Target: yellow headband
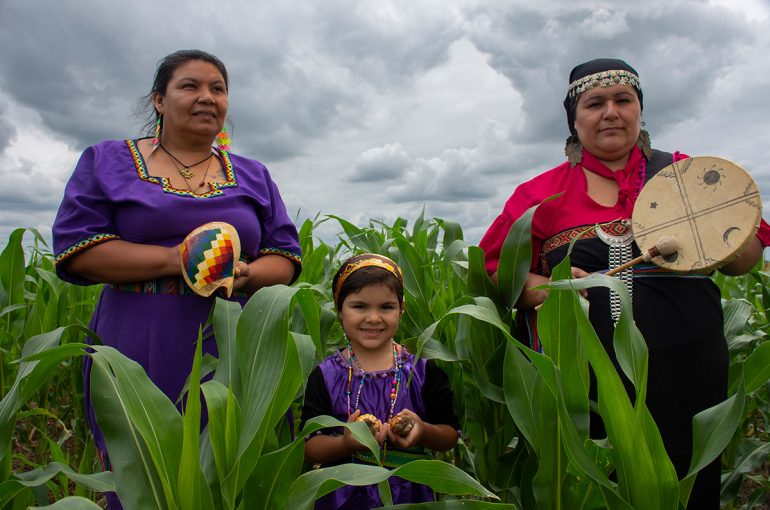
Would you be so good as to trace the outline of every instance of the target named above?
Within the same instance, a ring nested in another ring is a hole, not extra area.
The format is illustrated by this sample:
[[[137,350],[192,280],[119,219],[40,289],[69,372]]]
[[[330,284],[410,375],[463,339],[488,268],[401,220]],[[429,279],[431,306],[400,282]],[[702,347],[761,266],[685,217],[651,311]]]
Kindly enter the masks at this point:
[[[356,271],[365,267],[378,267],[386,270],[395,276],[400,282],[404,282],[400,267],[390,259],[384,256],[371,254],[370,257],[364,258],[348,263],[340,273],[333,291],[333,296],[335,304],[339,306],[337,302],[340,290],[348,277]]]

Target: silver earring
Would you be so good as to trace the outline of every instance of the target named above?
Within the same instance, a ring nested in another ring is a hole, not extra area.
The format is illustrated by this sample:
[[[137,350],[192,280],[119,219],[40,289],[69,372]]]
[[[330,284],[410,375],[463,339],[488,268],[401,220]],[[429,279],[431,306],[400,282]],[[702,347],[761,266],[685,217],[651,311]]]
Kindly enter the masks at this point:
[[[651,157],[651,142],[649,133],[645,129],[641,129],[639,135],[637,142],[637,145],[644,155],[647,160]]]
[[[567,138],[564,151],[568,161],[572,167],[576,166],[578,164],[582,161],[582,145],[578,139],[577,135],[571,135]]]

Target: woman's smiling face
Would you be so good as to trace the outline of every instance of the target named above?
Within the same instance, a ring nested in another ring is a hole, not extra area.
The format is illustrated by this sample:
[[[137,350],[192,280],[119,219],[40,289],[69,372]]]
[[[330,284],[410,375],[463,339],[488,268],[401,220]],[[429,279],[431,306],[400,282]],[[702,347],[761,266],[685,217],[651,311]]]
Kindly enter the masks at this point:
[[[163,130],[182,136],[189,134],[195,136],[209,136],[213,139],[224,125],[228,109],[228,94],[226,82],[219,70],[211,63],[200,60],[191,60],[176,68],[163,95],[156,93],[153,99],[156,108],[163,116]]]
[[[574,126],[583,147],[599,159],[606,162],[622,160],[631,150],[638,140],[641,127],[641,105],[634,89],[627,85],[615,85],[608,87],[596,87],[585,92],[578,98]]]

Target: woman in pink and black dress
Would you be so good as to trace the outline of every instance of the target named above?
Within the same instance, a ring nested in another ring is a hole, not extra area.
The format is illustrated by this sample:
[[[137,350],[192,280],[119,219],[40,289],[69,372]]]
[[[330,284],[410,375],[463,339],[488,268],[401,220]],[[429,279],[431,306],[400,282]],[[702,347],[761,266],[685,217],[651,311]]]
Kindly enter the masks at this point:
[[[178,397],[191,368],[200,325],[205,324],[216,295],[206,298],[193,294],[181,277],[178,246],[193,229],[213,220],[233,224],[240,237],[242,252],[232,298],[242,303],[260,287],[293,282],[301,268],[298,237],[277,188],[263,164],[229,152],[224,127],[228,109],[228,74],[219,58],[199,50],[181,50],[167,56],[159,63],[149,101],[156,130],[155,139],[105,141],[85,149],[68,183],[53,228],[57,272],[62,279],[78,284],[106,283],[90,325],[105,344],[113,346],[142,365],[152,380],[174,402]],[[213,336],[204,342],[204,352],[217,353]],[[96,439],[102,453],[106,448],[99,433]],[[220,145],[212,147],[219,133]],[[86,382],[87,402],[90,388]],[[93,427],[93,410],[89,409]]]
[[[570,241],[580,233],[571,255],[572,271],[577,277],[615,267],[640,253],[631,235],[629,223],[636,198],[645,182],[662,168],[686,156],[676,152],[672,154],[651,149],[648,134],[641,128],[642,92],[637,71],[620,59],[597,59],[575,66],[570,75],[568,93],[564,102],[570,134],[566,147],[567,161],[518,186],[480,243],[486,254],[486,268],[495,279],[501,248],[510,227],[528,208],[540,204],[532,221],[533,260],[525,289],[549,282],[550,270],[565,257]],[[680,477],[685,474],[689,466],[692,444],[692,416],[726,399],[728,358],[719,289],[707,275],[684,275],[667,272],[650,265],[638,265],[621,275],[632,294],[634,318],[649,348],[649,377],[647,402]],[[588,289],[591,321],[607,351],[614,358],[612,336],[619,307],[606,288]],[[719,508],[720,471],[718,459],[698,475],[688,508]],[[770,244],[770,228],[763,220],[757,235],[737,260],[719,269],[727,275],[740,275],[751,269],[761,256],[763,247]],[[539,350],[534,308],[545,300],[547,290],[525,290],[517,303],[523,335],[529,336],[532,347]],[[541,204],[544,199],[562,193],[558,198]],[[591,431],[601,434],[595,419]]]

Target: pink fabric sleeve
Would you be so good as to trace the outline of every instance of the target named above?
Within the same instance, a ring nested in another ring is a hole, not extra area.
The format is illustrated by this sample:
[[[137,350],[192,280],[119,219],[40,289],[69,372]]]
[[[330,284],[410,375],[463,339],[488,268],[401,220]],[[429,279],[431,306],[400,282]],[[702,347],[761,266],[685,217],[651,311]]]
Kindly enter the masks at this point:
[[[756,235],[760,240],[764,248],[770,246],[770,225],[762,218],[760,225]]]
[[[485,251],[485,266],[488,273],[492,274],[497,271],[502,246],[513,224],[530,208],[536,205],[549,196],[547,189],[542,187],[543,181],[548,181],[550,176],[547,172],[532,180],[519,185],[506,203],[501,214],[496,218],[478,245]],[[534,234],[532,239],[533,249],[533,254],[540,254],[540,241]],[[541,189],[541,193],[533,192],[537,188]],[[537,261],[533,257],[533,268]]]

